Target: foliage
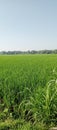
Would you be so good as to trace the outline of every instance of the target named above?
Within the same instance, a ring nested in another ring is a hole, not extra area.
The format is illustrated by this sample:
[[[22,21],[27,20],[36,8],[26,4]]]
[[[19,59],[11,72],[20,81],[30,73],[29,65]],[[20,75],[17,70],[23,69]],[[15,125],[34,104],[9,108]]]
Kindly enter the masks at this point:
[[[49,126],[56,125],[57,121],[57,76],[56,72],[57,68],[57,55],[22,55],[10,56],[6,55],[4,56],[0,56],[0,129],[3,130],[7,129],[12,130],[10,129],[21,130],[40,130],[49,129]]]

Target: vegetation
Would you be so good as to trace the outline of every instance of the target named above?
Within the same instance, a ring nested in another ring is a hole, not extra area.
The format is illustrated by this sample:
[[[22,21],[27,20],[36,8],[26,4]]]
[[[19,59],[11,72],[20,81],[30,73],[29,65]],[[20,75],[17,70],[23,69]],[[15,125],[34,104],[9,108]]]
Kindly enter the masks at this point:
[[[29,51],[31,50],[25,51],[1,51],[0,54],[4,54],[5,55],[6,54],[8,55],[13,54],[11,55],[18,54],[57,54],[57,49],[55,50],[38,50],[40,51],[33,50]]]
[[[9,55],[4,55],[0,56],[0,130],[49,130],[49,127],[54,126],[56,126],[57,120],[57,72],[56,74],[57,66],[57,55],[39,55],[35,54],[37,55],[13,55],[7,56]]]

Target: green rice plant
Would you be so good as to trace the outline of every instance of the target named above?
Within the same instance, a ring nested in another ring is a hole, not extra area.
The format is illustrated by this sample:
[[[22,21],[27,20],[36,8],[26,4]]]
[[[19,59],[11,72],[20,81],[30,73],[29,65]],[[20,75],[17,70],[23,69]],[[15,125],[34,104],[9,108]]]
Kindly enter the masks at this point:
[[[50,80],[52,81],[48,82],[47,86],[46,95],[46,104],[45,108],[46,106],[46,112],[45,110],[47,121],[50,120],[51,122],[54,121],[56,122],[57,120],[57,79],[53,79],[55,80]]]
[[[17,55],[13,56],[0,56],[0,113],[2,121],[3,123],[3,114],[6,121],[6,118],[5,113],[7,116],[7,118],[12,118],[12,120],[21,119],[25,120],[26,126],[26,128],[28,124],[29,129],[33,130],[39,128],[37,129],[41,129],[39,125],[37,124],[42,124],[43,126],[46,124],[47,127],[53,123],[56,125],[57,115],[57,78],[56,69],[57,71],[57,55]],[[20,129],[25,129],[25,127],[23,124],[23,128],[21,127]],[[4,113],[6,109],[7,111],[8,112]],[[35,124],[35,128],[34,126]],[[44,129],[44,127],[42,128]]]

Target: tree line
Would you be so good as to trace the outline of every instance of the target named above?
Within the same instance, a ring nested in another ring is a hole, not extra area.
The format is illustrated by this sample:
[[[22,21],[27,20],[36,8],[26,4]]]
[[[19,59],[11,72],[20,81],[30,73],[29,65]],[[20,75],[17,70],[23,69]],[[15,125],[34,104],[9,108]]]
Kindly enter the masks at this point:
[[[55,50],[38,50],[40,51],[33,50],[29,51],[31,50],[25,51],[0,51],[0,54],[4,55],[3,54],[11,55],[12,53],[12,55],[17,54],[57,54],[57,49]]]

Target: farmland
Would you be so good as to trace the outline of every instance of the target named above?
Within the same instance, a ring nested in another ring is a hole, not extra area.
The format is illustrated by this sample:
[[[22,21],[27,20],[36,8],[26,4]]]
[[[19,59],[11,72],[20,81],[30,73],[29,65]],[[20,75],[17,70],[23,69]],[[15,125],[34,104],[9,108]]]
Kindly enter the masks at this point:
[[[52,126],[56,126],[57,120],[57,55],[54,54],[50,55],[43,54],[41,55],[34,54],[36,55],[31,54],[33,55],[0,55],[0,129],[3,130],[42,130],[47,130]]]

